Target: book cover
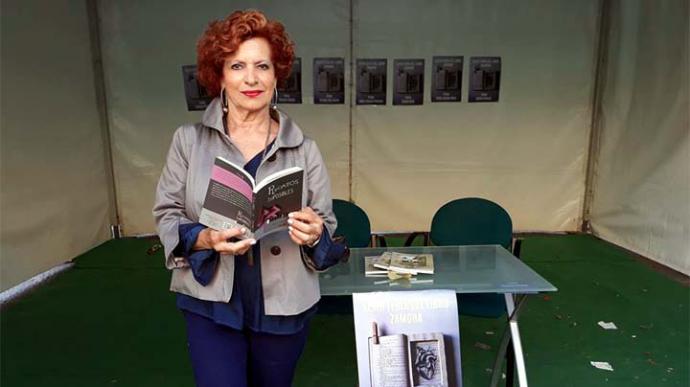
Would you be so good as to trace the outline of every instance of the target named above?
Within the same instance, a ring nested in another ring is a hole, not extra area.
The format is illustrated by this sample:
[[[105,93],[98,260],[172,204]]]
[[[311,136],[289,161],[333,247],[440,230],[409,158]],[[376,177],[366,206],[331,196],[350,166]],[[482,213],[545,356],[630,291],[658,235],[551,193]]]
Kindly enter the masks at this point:
[[[454,291],[444,290],[425,290],[421,291],[402,291],[359,293],[353,295],[359,386],[390,387],[404,387],[417,386],[456,387],[461,386],[460,340],[456,298]]]
[[[257,184],[251,175],[242,168],[220,157],[216,157],[212,169],[211,176],[200,216],[200,223],[217,230],[235,227],[245,227],[248,231],[244,237],[259,239],[264,236],[287,228],[287,216],[289,212],[298,211],[302,208],[303,170],[297,167],[288,168],[268,176]]]
[[[406,273],[416,275],[420,273],[427,274],[433,274],[434,272],[433,256],[430,254],[418,254],[414,255],[392,252],[389,265],[388,270],[400,273]]]
[[[388,267],[390,264],[391,253],[386,252],[379,256],[369,256],[365,257],[365,276],[379,276],[383,277],[387,276],[388,272]]]

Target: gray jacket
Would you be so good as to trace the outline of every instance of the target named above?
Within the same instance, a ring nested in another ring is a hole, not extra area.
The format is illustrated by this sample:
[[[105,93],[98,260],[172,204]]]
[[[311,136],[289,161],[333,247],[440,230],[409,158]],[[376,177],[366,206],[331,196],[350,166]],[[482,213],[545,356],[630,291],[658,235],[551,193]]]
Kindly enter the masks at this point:
[[[228,302],[232,294],[234,275],[234,256],[222,254],[214,278],[206,287],[196,281],[185,258],[174,256],[173,251],[179,241],[178,224],[197,222],[206,193],[212,166],[216,156],[221,156],[239,165],[245,165],[243,157],[223,128],[220,102],[216,97],[203,114],[202,122],[194,125],[184,125],[176,130],[157,188],[153,211],[159,236],[163,245],[167,268],[173,270],[170,290],[204,300]],[[313,264],[298,245],[293,242],[286,231],[268,235],[261,240],[261,271],[265,311],[267,315],[293,315],[301,313],[318,301],[320,297],[318,275],[313,269]],[[305,137],[297,125],[288,117],[280,111],[279,116],[279,131],[274,144],[257,170],[256,181],[261,181],[264,177],[288,167],[297,166],[304,168],[305,189],[302,200],[304,206],[310,206],[321,216],[331,236],[336,228],[336,220],[332,210],[330,181],[321,155],[314,141]]]

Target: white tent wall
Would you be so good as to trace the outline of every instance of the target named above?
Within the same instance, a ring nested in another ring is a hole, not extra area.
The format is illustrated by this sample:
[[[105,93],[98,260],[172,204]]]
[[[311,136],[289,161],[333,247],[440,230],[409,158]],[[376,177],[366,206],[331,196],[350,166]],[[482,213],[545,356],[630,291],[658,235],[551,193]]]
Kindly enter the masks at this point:
[[[581,221],[593,87],[599,1],[494,1],[454,0],[426,2],[397,1],[355,2],[355,56],[362,58],[388,58],[388,106],[356,106],[353,113],[353,197],[370,215],[374,230],[427,230],[435,211],[446,202],[455,198],[477,196],[491,199],[507,209],[517,230],[576,231]],[[465,55],[461,103],[430,103],[431,60],[434,55]],[[500,100],[496,103],[467,103],[470,56],[500,56],[502,60]],[[392,106],[394,58],[425,58],[424,106]]]
[[[608,57],[602,100],[600,151],[595,167],[594,193],[591,211],[591,226],[596,235],[690,275],[690,134],[688,112],[688,45],[688,0],[670,0],[655,2],[640,0],[612,1]]]
[[[174,130],[181,124],[199,122],[202,112],[188,112],[184,95],[181,65],[196,64],[196,42],[210,21],[223,18],[235,9],[256,8],[281,21],[297,44],[297,56],[302,58],[303,105],[282,104],[280,107],[296,120],[308,136],[316,140],[326,161],[331,177],[334,195],[347,198],[349,194],[349,101],[342,105],[314,105],[311,78],[313,57],[343,57],[349,62],[349,2],[312,0],[283,2],[273,1],[215,1],[193,2],[176,0],[164,1],[101,1],[99,10],[102,33],[102,46],[113,151],[113,158],[121,221],[126,235],[144,234],[155,232],[151,211],[155,189]]]
[[[466,0],[439,0],[434,2],[333,0],[205,2],[135,0],[89,2],[19,0],[2,2],[1,173],[0,290],[5,290],[108,239],[108,226],[115,221],[112,185],[116,186],[121,223],[127,236],[154,232],[151,213],[154,191],[173,132],[179,125],[198,121],[202,113],[186,111],[180,66],[195,63],[195,43],[209,21],[223,17],[234,9],[257,8],[282,21],[295,41],[302,64],[303,104],[281,106],[318,142],[331,174],[334,197],[355,199],[371,216],[374,230],[427,230],[433,212],[449,199],[478,195],[499,202],[512,214],[516,230],[576,231],[582,220],[587,154],[595,73],[598,17],[602,1],[528,0],[522,2]],[[601,95],[589,221],[595,234],[690,275],[690,136],[688,126],[688,0],[644,1],[612,1],[607,60]],[[387,105],[350,107],[350,60],[356,58],[388,58]],[[313,105],[312,66],[313,57],[344,57],[346,96],[344,105]],[[425,59],[424,106],[392,107],[393,59],[420,58]],[[434,55],[464,55],[461,103],[430,103],[431,60]],[[498,103],[468,103],[469,60],[473,55],[502,57],[501,93]],[[98,3],[105,84],[95,81],[87,4]],[[104,132],[98,88],[105,87],[110,138]],[[108,152],[112,152],[115,176],[109,176]]]
[[[111,209],[109,195],[110,180],[107,176],[102,127],[97,104],[86,1],[61,1],[11,0],[2,2],[2,47],[1,122],[2,134],[0,146],[1,162],[1,193],[0,210],[2,217],[0,236],[0,289],[4,291],[35,275],[72,258],[108,239]]]
[[[517,4],[504,1],[450,0],[422,4],[414,1],[353,2],[355,58],[389,58],[388,105],[353,107],[352,198],[369,213],[375,230],[426,229],[435,210],[446,201],[461,196],[483,196],[499,202],[513,215],[516,229],[552,231],[576,230],[580,223],[593,82],[598,1],[528,1]],[[350,1],[307,1],[290,2],[256,1],[191,3],[175,0],[162,3],[155,1],[100,1],[103,55],[120,215],[126,236],[154,232],[150,211],[155,187],[173,131],[179,125],[200,120],[200,112],[186,112],[180,66],[195,63],[195,43],[209,21],[223,17],[232,10],[255,7],[282,21],[297,44],[298,56],[303,58],[303,105],[281,105],[320,146],[331,175],[335,197],[349,198],[349,86],[345,105],[313,105],[311,66],[314,57],[343,57],[350,63]],[[461,103],[429,103],[429,70],[433,55],[464,55],[467,64],[471,56],[495,55],[503,57],[502,90],[498,103],[467,103],[467,70],[463,77],[463,94]],[[427,70],[424,105],[416,107],[391,106],[391,74],[393,58],[425,58]],[[349,84],[349,65],[345,83]]]

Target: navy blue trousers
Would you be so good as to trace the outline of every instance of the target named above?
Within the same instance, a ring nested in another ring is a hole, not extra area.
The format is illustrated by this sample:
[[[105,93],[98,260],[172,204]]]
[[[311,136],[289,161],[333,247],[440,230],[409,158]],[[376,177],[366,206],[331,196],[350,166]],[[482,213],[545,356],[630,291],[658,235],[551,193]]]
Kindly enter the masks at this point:
[[[303,351],[308,333],[308,325],[301,331],[291,335],[279,335],[254,332],[248,329],[240,331],[216,323],[210,319],[187,311],[183,311],[187,326],[189,352],[196,383],[198,387],[287,387],[291,386],[297,362]]]

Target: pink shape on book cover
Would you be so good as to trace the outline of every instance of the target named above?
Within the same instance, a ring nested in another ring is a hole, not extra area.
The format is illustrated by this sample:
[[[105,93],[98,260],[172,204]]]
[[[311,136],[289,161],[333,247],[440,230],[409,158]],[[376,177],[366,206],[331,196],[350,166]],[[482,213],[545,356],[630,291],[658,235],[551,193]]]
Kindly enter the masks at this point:
[[[259,227],[265,223],[268,223],[278,218],[282,215],[282,209],[277,205],[273,205],[267,208],[263,208],[259,217],[257,218],[256,227]]]
[[[222,184],[239,192],[244,196],[250,201],[254,200],[253,199],[253,192],[251,187],[248,183],[238,176],[218,166],[213,165],[211,179],[216,181]]]

